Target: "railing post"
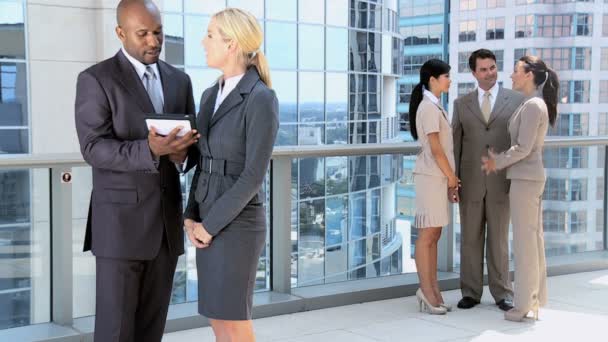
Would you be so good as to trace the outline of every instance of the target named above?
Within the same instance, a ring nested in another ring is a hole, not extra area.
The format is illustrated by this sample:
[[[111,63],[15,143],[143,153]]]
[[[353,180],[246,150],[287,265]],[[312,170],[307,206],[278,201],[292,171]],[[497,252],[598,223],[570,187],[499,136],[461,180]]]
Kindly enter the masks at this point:
[[[73,321],[73,253],[72,249],[73,245],[72,232],[72,198],[71,167],[52,167],[51,172],[51,263],[51,283],[52,289],[51,293],[52,297],[51,305],[52,321],[61,325],[72,325]],[[65,182],[61,180],[64,173],[69,173],[70,177],[70,182]]]
[[[271,276],[272,282],[272,290],[277,292],[286,293],[291,293],[291,202],[291,167],[292,161],[291,157],[277,157],[272,160],[271,177],[272,181],[271,186],[272,230],[271,234],[272,262]]]
[[[438,243],[438,270],[445,272],[453,272],[453,263],[454,235],[454,205],[450,203],[449,207],[449,211],[450,223],[443,230],[440,239]]]

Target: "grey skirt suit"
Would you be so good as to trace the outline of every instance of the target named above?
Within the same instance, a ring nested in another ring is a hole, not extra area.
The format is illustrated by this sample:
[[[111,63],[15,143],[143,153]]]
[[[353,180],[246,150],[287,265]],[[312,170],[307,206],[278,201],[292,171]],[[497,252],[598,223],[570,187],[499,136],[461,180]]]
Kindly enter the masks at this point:
[[[258,262],[265,243],[266,229],[266,219],[262,186],[269,164],[278,127],[278,102],[274,92],[263,83],[255,67],[250,67],[236,86],[213,113],[219,85],[215,85],[203,92],[197,121],[201,137],[198,143],[201,155],[193,180],[184,217],[200,222],[214,238],[209,248],[197,249],[196,256],[198,279],[199,313],[209,318],[225,320],[251,320],[252,299]]]
[[[516,309],[525,312],[546,304],[547,300],[546,267],[542,215],[542,198],[545,182],[545,172],[542,160],[542,155],[544,140],[548,130],[549,120],[547,107],[540,95],[529,98],[518,108],[510,119],[508,128],[511,139],[511,147],[506,151],[496,156],[496,169],[507,169],[507,178],[511,180],[509,195],[513,233],[513,250],[515,265],[514,305]]]

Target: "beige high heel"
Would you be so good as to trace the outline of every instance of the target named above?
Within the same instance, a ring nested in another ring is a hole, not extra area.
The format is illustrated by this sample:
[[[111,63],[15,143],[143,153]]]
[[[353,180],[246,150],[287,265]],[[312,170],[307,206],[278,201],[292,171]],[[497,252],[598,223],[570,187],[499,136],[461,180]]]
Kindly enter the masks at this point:
[[[419,288],[416,293],[416,295],[418,302],[420,312],[426,312],[430,314],[438,315],[442,315],[447,313],[447,309],[441,306],[437,306],[437,307],[431,305],[424,295],[421,289]]]
[[[517,322],[522,322],[524,318],[526,318],[529,311],[531,311],[532,311],[534,320],[538,321],[539,319],[539,306],[537,302],[530,310],[525,312],[519,310],[515,308],[512,309],[508,311],[504,314],[505,319],[510,321]]]
[[[452,310],[452,305],[443,303],[439,303],[441,304],[438,306],[445,308],[447,312],[451,312]]]

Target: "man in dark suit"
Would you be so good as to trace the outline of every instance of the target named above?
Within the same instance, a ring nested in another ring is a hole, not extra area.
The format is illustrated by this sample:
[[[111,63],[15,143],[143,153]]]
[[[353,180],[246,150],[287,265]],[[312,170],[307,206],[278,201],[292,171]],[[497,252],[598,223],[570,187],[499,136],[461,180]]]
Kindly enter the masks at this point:
[[[116,55],[85,70],[78,77],[75,111],[75,121],[83,157],[92,168],[93,185],[84,250],[91,250],[96,258],[96,306],[95,341],[161,341],[170,300],[174,273],[179,255],[183,254],[182,202],[179,172],[187,158],[186,171],[197,163],[199,158],[195,143],[199,135],[194,130],[182,137],[177,137],[178,127],[166,136],[158,136],[153,128],[149,133],[144,120],[146,113],[182,113],[194,114],[194,105],[191,82],[188,76],[159,59],[163,37],[160,12],[150,0],[122,0],[117,9],[117,34],[123,46]]]

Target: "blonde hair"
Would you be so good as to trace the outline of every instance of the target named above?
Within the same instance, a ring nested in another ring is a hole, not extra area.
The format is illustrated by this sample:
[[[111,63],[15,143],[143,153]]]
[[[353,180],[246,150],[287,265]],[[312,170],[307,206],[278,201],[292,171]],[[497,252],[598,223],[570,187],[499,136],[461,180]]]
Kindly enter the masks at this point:
[[[270,74],[267,60],[260,48],[263,40],[263,33],[255,17],[249,12],[236,8],[227,8],[213,15],[219,31],[224,39],[229,39],[236,43],[239,53],[240,59],[245,61],[246,66],[255,66],[259,74],[262,81],[270,88],[271,84]]]

